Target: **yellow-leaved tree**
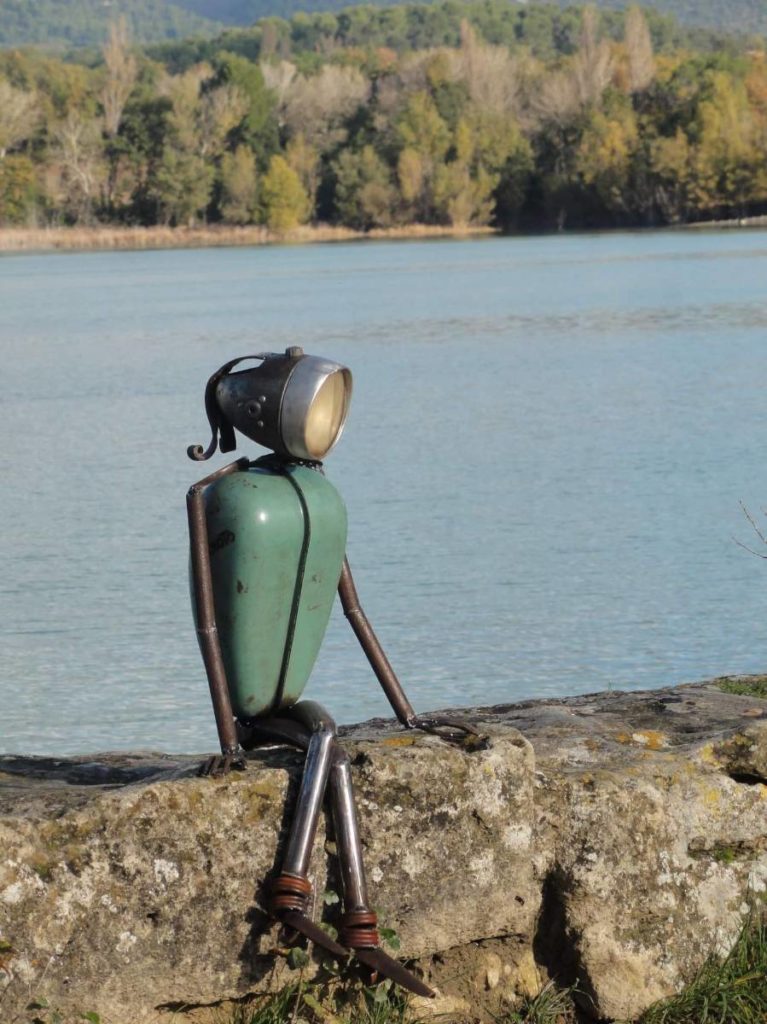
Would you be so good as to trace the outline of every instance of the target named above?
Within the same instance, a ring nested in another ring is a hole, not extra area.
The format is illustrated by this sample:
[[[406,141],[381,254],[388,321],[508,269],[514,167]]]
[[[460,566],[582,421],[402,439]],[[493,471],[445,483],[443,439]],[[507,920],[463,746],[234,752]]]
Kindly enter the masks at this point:
[[[285,158],[278,154],[271,157],[268,169],[261,181],[261,200],[264,223],[272,230],[279,233],[288,231],[306,222],[310,213],[311,203],[298,175],[290,166]]]

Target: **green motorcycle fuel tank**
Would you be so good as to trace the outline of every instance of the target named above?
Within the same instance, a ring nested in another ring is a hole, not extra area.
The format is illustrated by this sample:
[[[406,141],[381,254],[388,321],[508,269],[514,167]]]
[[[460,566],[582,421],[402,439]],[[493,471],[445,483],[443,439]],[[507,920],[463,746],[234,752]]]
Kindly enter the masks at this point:
[[[211,483],[204,493],[216,621],[233,711],[238,720],[273,713],[299,700],[311,673],[327,627],[345,555],[347,523],[345,506],[338,492],[320,472],[306,465],[280,462],[269,456],[245,469]]]

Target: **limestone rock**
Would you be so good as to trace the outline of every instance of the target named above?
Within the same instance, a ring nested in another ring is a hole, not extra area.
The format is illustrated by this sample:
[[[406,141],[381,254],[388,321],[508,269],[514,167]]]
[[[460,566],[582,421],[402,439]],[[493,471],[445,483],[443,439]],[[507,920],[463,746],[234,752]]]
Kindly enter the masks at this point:
[[[490,748],[469,753],[422,734],[405,734],[387,721],[346,729],[343,741],[351,754],[370,890],[382,923],[400,934],[402,956],[415,959],[441,995],[434,1007],[457,1007],[468,1022],[540,989],[549,977],[579,984],[586,1012],[596,1019],[634,1019],[652,1000],[680,989],[711,951],[726,951],[739,931],[753,895],[767,890],[767,701],[727,694],[708,683],[659,691],[605,694],[460,712],[491,736]],[[195,777],[200,757],[108,754],[81,759],[0,757],[0,1021],[26,1021],[29,1000],[44,997],[70,1019],[91,1010],[113,1024],[178,1020],[179,1006],[205,1006],[280,987],[293,976],[279,950],[279,934],[263,913],[264,885],[274,873],[300,771],[302,756],[284,748],[253,753],[247,771],[216,780]],[[329,824],[321,822],[311,868],[316,892],[340,889]],[[330,920],[338,908],[316,900],[315,915]]]

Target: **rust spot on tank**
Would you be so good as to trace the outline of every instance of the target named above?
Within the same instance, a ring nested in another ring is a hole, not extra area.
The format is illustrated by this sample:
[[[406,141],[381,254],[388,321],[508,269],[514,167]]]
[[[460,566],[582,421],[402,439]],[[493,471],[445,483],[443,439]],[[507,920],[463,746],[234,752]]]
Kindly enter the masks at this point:
[[[210,543],[210,551],[212,555],[234,542],[235,536],[233,532],[229,530],[222,530]]]

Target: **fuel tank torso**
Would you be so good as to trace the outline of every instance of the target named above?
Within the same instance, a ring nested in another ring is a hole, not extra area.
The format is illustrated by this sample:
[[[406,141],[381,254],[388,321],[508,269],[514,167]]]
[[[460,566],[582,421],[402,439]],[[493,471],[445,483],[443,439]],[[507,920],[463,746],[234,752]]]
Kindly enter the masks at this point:
[[[312,670],[326,630],[343,563],[347,529],[346,510],[339,493],[319,471],[303,465],[283,464],[268,456],[246,470],[222,478],[205,489],[205,501],[216,619],[234,714],[241,719],[268,714],[299,700]]]

